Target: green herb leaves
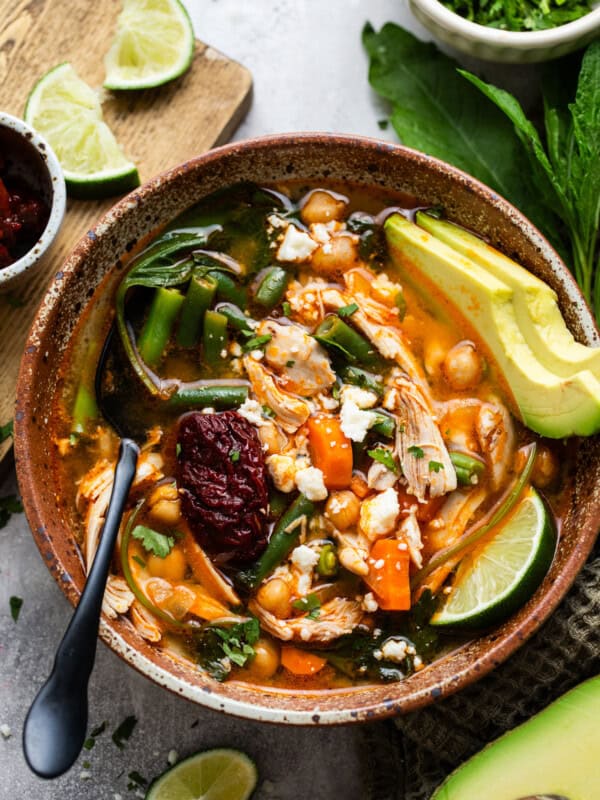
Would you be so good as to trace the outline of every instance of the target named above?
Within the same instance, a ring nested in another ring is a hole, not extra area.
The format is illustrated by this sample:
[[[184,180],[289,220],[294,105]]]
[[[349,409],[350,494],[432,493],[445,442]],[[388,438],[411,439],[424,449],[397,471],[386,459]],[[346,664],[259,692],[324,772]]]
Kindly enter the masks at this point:
[[[125,746],[125,742],[129,740],[137,724],[137,718],[133,715],[126,717],[115,730],[112,735],[112,740],[117,747],[122,750]]]
[[[254,649],[252,646],[257,642],[260,635],[260,628],[258,619],[252,618],[247,621],[233,625],[231,628],[221,628],[217,627],[213,628],[214,632],[220,637],[223,653],[235,664],[239,666],[244,666],[249,657],[254,656]]]
[[[23,602],[22,598],[15,596],[11,596],[9,599],[10,611],[14,622],[17,623],[18,619]]]
[[[363,41],[370,58],[369,79],[374,89],[393,104],[392,123],[403,143],[450,162],[481,180],[503,195],[536,224],[564,257],[571,251],[571,266],[584,295],[600,320],[600,279],[595,276],[598,264],[598,233],[600,222],[600,40],[590,44],[584,54],[575,92],[569,92],[566,68],[562,62],[552,64],[543,86],[545,138],[541,135],[513,96],[465,71],[430,44],[423,43],[397,25],[387,24],[378,33],[368,24],[363,31]],[[525,6],[514,1],[510,3],[493,3],[488,9]],[[561,8],[566,11],[578,5],[567,1]],[[482,102],[482,92],[491,104]]]
[[[354,302],[350,304],[339,308],[337,312],[338,316],[342,318],[349,317],[356,312],[359,308],[357,303]]]
[[[391,450],[383,447],[379,447],[367,451],[367,455],[369,456],[374,460],[382,464],[389,470],[397,474],[398,472],[398,467]]]
[[[442,0],[442,4],[462,17],[478,24],[509,31],[533,31],[549,29],[578,19],[591,11],[590,3],[585,0],[499,0],[492,2],[481,0]]]
[[[317,595],[312,593],[304,597],[303,597],[293,602],[293,608],[301,611],[307,613],[308,618],[314,620],[318,618],[320,614],[321,603]]]
[[[143,525],[137,525],[133,530],[131,535],[136,539],[140,540],[145,550],[161,558],[165,558],[171,551],[175,543],[174,537],[165,535]]]

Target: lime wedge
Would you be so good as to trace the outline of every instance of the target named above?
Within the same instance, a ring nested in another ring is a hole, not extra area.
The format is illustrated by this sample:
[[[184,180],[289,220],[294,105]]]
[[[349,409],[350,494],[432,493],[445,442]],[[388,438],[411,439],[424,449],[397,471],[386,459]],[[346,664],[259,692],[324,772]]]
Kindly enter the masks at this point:
[[[150,787],[145,800],[247,800],[254,790],[257,780],[257,771],[254,763],[244,753],[231,749],[216,749],[198,753],[182,761],[155,780]]]
[[[139,185],[139,176],[135,165],[124,156],[112,132],[103,120],[100,102],[97,95],[77,74],[70,63],[66,62],[50,70],[35,84],[28,98],[25,113],[25,120],[46,138],[55,152],[62,166],[69,193],[74,197],[98,198],[126,192]]]
[[[106,78],[104,84],[105,88],[119,90],[153,88],[181,76],[191,65],[195,44],[193,29],[189,16],[179,0],[124,0],[123,10],[118,18],[116,35],[112,45],[105,58]]]
[[[556,530],[553,520],[539,494],[531,487],[496,535],[464,558],[460,564],[450,593],[442,606],[433,616],[431,624],[437,626],[453,626],[465,628],[480,628],[500,622],[519,608],[532,595],[543,579],[552,561],[556,545]]]

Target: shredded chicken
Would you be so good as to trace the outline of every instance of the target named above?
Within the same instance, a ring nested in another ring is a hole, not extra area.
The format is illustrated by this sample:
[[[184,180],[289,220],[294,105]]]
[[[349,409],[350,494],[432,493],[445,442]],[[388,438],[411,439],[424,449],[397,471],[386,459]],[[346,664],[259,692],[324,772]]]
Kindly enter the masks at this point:
[[[84,516],[85,533],[84,538],[84,548],[86,564],[86,570],[89,574],[96,551],[109,502],[113,483],[115,464],[103,459],[95,464],[83,477],[79,484],[76,500],[77,506]],[[162,468],[163,462],[162,457],[157,453],[146,450],[141,453],[137,464],[135,477],[132,486],[132,492],[141,492],[149,485],[161,480],[163,476]]]
[[[244,365],[251,383],[253,392],[260,403],[272,409],[276,416],[277,421],[285,432],[294,433],[299,427],[305,423],[310,415],[310,408],[304,400],[294,396],[279,388],[273,375],[262,365],[247,355],[244,359]]]
[[[424,502],[427,489],[431,498],[455,491],[457,484],[456,473],[439,429],[434,420],[432,408],[420,388],[409,380],[401,376],[394,376],[391,384],[397,420],[396,433],[396,449],[407,483],[408,492],[415,495],[420,502]]]
[[[338,557],[341,565],[349,571],[364,578],[369,572],[369,568],[367,562],[371,544],[366,536],[358,528],[355,532],[341,531],[333,529],[332,533],[334,537],[339,544],[338,553]]]
[[[264,609],[255,599],[249,603],[249,610],[258,617],[263,629],[277,638],[286,641],[321,643],[328,643],[343,635],[351,633],[362,621],[364,612],[359,602],[345,598],[337,597],[321,606],[318,619],[310,620],[305,616],[287,619],[280,619]]]
[[[116,575],[110,574],[108,577],[102,605],[102,611],[109,619],[114,619],[120,614],[125,614],[130,608],[135,599],[135,597],[124,578]]]
[[[268,365],[276,370],[285,389],[305,397],[310,397],[319,392],[327,391],[335,381],[336,377],[324,348],[296,324],[283,325],[273,320],[266,319],[260,323],[257,330],[258,335],[268,335],[272,337],[265,349],[265,359]]]
[[[401,520],[396,534],[398,539],[406,542],[411,560],[419,570],[423,565],[423,561],[421,552],[423,545],[419,523],[416,516],[417,506],[415,505],[410,507]]]
[[[160,641],[162,637],[162,629],[159,622],[156,617],[137,600],[133,600],[130,613],[133,624],[138,633],[145,639],[151,642],[156,643]]]
[[[515,436],[513,423],[507,410],[501,404],[493,405],[486,403],[481,406],[476,423],[476,428],[479,444],[489,466],[491,474],[491,482],[494,489],[498,489],[503,483],[512,464],[515,448]]]

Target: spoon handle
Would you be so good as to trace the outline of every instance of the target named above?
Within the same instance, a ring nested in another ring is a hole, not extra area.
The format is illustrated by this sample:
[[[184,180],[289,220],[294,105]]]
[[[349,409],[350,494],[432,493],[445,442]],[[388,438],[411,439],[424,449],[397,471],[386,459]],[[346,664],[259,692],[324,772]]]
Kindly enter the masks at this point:
[[[23,736],[23,747],[26,760],[32,771],[42,778],[56,778],[70,768],[78,756],[85,740],[88,718],[87,689],[95,658],[99,622],[105,586],[123,511],[135,474],[139,448],[131,439],[122,439],[112,491],[99,544],[79,602],[56,653],[52,672],[32,703],[25,721]]]

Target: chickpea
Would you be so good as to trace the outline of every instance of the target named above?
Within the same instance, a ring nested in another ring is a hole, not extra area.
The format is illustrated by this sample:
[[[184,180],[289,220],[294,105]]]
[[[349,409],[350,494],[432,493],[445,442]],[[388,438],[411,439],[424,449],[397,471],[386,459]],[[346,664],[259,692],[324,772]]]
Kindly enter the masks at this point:
[[[185,576],[187,565],[185,557],[181,549],[175,546],[165,558],[161,558],[155,555],[149,555],[146,561],[146,566],[150,574],[155,577],[159,577],[174,582],[181,581]]]
[[[342,272],[353,268],[359,266],[361,262],[358,253],[358,246],[354,237],[346,234],[341,234],[331,238],[328,242],[320,246],[314,253],[312,259],[312,266],[317,273],[323,273],[329,275]]]
[[[264,450],[267,455],[278,454],[283,450],[287,442],[287,438],[282,434],[274,423],[270,422],[265,422],[258,430],[258,435]]]
[[[275,642],[261,637],[253,646],[255,655],[249,661],[247,669],[254,677],[265,679],[272,677],[279,667],[280,661],[280,651],[278,646]]]
[[[325,223],[332,220],[340,220],[344,216],[347,204],[346,200],[327,191],[321,190],[315,190],[309,194],[301,209],[301,219],[307,225],[315,223]]]
[[[154,522],[170,527],[176,526],[180,522],[181,516],[181,511],[179,495],[175,484],[170,483],[168,484],[162,484],[153,491],[149,499],[149,515]]]
[[[325,507],[325,514],[335,527],[342,531],[358,523],[360,509],[360,500],[352,491],[348,490],[334,491],[330,494]]]
[[[263,608],[273,614],[280,619],[285,619],[290,617],[292,612],[291,599],[291,592],[286,581],[280,578],[273,578],[259,588],[257,595],[257,601]]]
[[[538,445],[537,451],[531,478],[533,484],[536,488],[543,489],[549,486],[555,481],[558,476],[559,470],[559,464],[558,459],[554,452],[544,445]]]
[[[473,388],[478,385],[481,380],[483,372],[482,360],[472,342],[468,341],[461,341],[448,351],[441,365],[443,373],[452,389],[460,391]]]

